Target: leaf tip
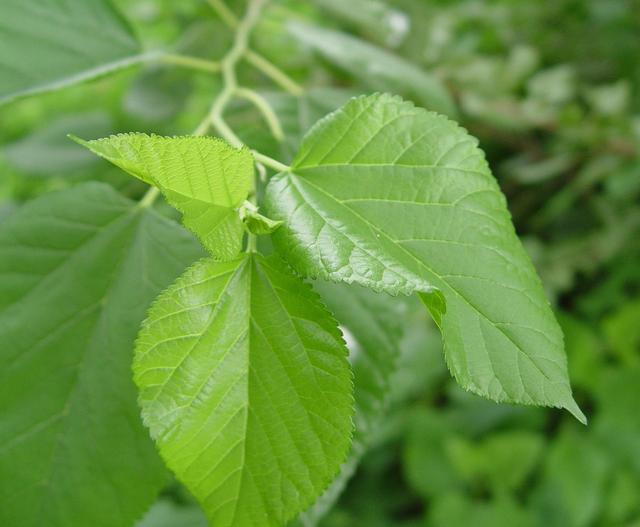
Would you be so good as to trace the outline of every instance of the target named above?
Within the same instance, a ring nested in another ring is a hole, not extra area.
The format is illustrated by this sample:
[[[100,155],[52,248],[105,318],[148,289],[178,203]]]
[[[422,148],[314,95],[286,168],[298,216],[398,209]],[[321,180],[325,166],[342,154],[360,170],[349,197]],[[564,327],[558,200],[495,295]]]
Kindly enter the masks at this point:
[[[571,398],[570,402],[563,407],[572,415],[582,424],[586,426],[589,423],[587,418],[573,398]]]

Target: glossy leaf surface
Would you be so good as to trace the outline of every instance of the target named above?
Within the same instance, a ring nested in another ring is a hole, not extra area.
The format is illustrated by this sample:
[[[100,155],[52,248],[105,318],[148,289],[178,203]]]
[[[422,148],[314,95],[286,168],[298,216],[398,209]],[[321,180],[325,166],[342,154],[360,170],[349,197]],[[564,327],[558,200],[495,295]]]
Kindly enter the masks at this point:
[[[301,275],[359,284],[392,294],[431,291],[434,286],[442,295],[421,295],[442,332],[447,365],[463,388],[495,400],[562,407],[585,419],[573,399],[569,385],[562,335],[535,271],[514,230],[504,198],[474,138],[447,118],[426,111],[396,97],[382,94],[354,99],[336,112],[319,122],[307,135],[289,171],[277,175],[269,183],[266,200],[269,216],[286,222],[274,235],[276,247]]]
[[[221,263],[208,259],[199,261],[156,300],[138,338],[134,367],[144,418],[167,464],[198,499],[212,524],[219,527],[280,526],[310,504],[329,484],[346,455],[350,441],[352,405],[351,378],[346,349],[336,324],[310,287],[288,272],[280,261],[247,254],[235,260]]]

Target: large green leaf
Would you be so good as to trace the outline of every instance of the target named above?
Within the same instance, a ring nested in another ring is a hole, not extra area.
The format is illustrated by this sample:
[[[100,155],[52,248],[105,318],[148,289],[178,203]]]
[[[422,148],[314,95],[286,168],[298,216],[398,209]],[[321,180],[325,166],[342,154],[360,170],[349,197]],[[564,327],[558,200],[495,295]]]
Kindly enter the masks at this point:
[[[144,419],[165,461],[201,503],[213,526],[280,526],[311,503],[326,488],[345,457],[350,443],[352,405],[351,378],[346,349],[336,325],[311,288],[287,272],[278,260],[247,254],[235,260],[221,263],[205,258],[191,268],[155,302],[139,336],[134,363],[134,378],[139,387]]]
[[[78,142],[137,178],[160,189],[170,204],[182,212],[184,224],[197,235],[205,247],[219,260],[228,260],[233,258],[241,251],[244,229],[238,210],[253,187],[253,158],[248,148],[236,149],[219,139],[210,137],[163,137],[138,133],[111,136],[100,140],[86,141],[74,138]]]
[[[548,304],[536,272],[516,235],[503,196],[475,139],[448,119],[386,94],[357,98],[318,123],[306,137],[290,169],[272,178],[267,189],[266,202],[270,217],[286,222],[274,235],[275,246],[301,274],[338,281],[353,282],[393,294],[419,292],[442,331],[447,364],[463,388],[495,400],[566,408],[583,421],[584,417],[571,396],[561,331]],[[446,309],[441,296],[431,294],[435,286],[446,299]]]
[[[83,526],[128,527],[148,507],[165,480],[165,470],[139,417],[135,387],[131,379],[130,366],[134,339],[148,304],[179,272],[202,252],[197,242],[176,224],[119,196],[107,186],[92,183],[44,196],[20,209],[0,225],[0,431],[0,525],[27,527],[56,527]]]
[[[292,34],[302,43],[312,48],[333,64],[350,73],[357,79],[374,89],[399,93],[430,110],[437,111],[452,116],[456,115],[456,109],[452,98],[439,79],[400,57],[369,43],[341,32],[300,23],[291,23],[289,28]]]
[[[19,171],[30,175],[45,176],[64,176],[77,175],[82,171],[87,172],[90,167],[101,161],[86,150],[68,140],[67,135],[70,131],[88,137],[100,137],[113,131],[113,121],[109,115],[102,111],[91,111],[70,115],[66,115],[54,120],[45,122],[41,128],[37,128],[25,136],[2,147],[2,153],[11,167]]]
[[[141,60],[140,47],[129,26],[115,10],[110,0],[3,0],[0,5],[0,103],[9,101],[17,97],[55,89],[109,72]]]

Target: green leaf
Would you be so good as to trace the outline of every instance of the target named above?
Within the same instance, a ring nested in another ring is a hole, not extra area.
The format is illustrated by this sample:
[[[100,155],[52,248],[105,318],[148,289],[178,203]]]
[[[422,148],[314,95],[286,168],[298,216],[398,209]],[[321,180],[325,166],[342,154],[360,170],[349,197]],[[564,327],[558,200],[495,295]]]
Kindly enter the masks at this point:
[[[535,516],[516,501],[513,497],[506,495],[490,500],[475,500],[461,493],[449,493],[438,497],[432,503],[427,515],[427,525],[435,527],[443,527],[471,525],[475,527],[511,527],[515,525],[519,527],[534,527],[539,525]]]
[[[335,284],[327,282],[317,282],[315,286],[327,306],[352,338],[351,347],[351,362],[354,372],[354,389],[356,409],[355,421],[356,425],[355,437],[365,442],[370,438],[379,421],[384,419],[390,387],[390,379],[396,368],[396,362],[400,354],[399,345],[403,332],[403,326],[409,306],[406,298],[395,298],[379,294],[358,286],[347,287],[343,284]]]
[[[270,217],[286,222],[273,236],[276,248],[298,272],[307,276],[358,284],[393,294],[419,292],[443,334],[445,357],[452,374],[465,389],[497,401],[564,407],[581,420],[585,419],[572,397],[561,334],[534,268],[515,233],[504,198],[474,138],[446,118],[413,106],[397,97],[382,94],[354,99],[342,108],[319,122],[307,135],[289,171],[276,175],[268,184],[265,204]]]
[[[311,288],[287,272],[278,260],[247,254],[235,260],[221,263],[208,259],[199,261],[158,298],[144,324],[138,340],[134,363],[134,378],[139,388],[144,421],[149,427],[164,460],[200,502],[210,521],[218,527],[280,526],[309,505],[327,487],[345,457],[350,443],[352,405],[351,378],[346,349],[336,325]]]
[[[280,91],[260,92],[273,108],[281,123],[285,138],[282,147],[286,160],[290,160],[298,149],[302,138],[306,131],[317,121],[328,113],[337,109],[358,93],[354,90],[341,88],[311,88],[299,96]]]
[[[611,368],[602,372],[594,391],[596,405],[598,412],[594,420],[594,430],[601,439],[601,443],[606,445],[610,450],[610,455],[619,461],[620,465],[633,470],[640,478],[640,415],[637,411],[637,402],[640,398],[640,386],[638,382],[640,375],[640,367],[636,365],[629,365],[622,368]]]
[[[53,90],[118,69],[142,60],[140,46],[131,29],[109,0],[66,0],[62,2],[55,0],[3,0],[0,5],[0,104],[22,96]]]
[[[521,487],[532,471],[537,465],[545,443],[540,435],[531,432],[519,431],[506,431],[492,434],[481,442],[464,438],[456,438],[451,440],[447,447],[449,457],[458,474],[471,484],[475,483],[479,486],[486,482],[495,494],[507,493]]]
[[[259,213],[257,207],[247,200],[239,210],[240,217],[248,231],[253,234],[262,235],[273,233],[282,225],[283,221],[275,221]]]
[[[463,488],[463,480],[455,469],[447,452],[447,447],[454,441],[459,440],[459,434],[452,426],[447,414],[430,409],[420,409],[413,412],[408,422],[408,430],[404,438],[404,447],[402,453],[404,475],[407,482],[412,489],[425,499],[429,500],[435,496],[458,490]]]
[[[549,527],[564,527],[569,526],[584,527],[596,524],[602,510],[611,475],[611,460],[608,454],[610,447],[604,447],[596,442],[593,437],[574,427],[565,426],[551,444],[547,454],[543,470],[530,497],[530,506]]]
[[[184,108],[188,98],[192,92],[192,77],[187,74],[191,72],[178,69],[154,65],[148,68],[142,69],[131,83],[122,100],[122,105],[127,114],[134,116],[147,123],[152,123],[175,122],[177,116]],[[77,132],[76,135],[83,135]]]
[[[48,121],[42,127],[19,139],[3,146],[3,153],[9,165],[19,171],[38,176],[67,176],[75,174],[82,170],[86,170],[100,161],[89,152],[68,140],[67,135],[70,131],[88,137],[100,137],[113,131],[113,123],[111,117],[103,111],[91,111],[72,115],[67,115],[52,121]]]
[[[200,508],[195,505],[185,506],[179,506],[166,499],[159,499],[145,515],[143,519],[137,523],[135,527],[208,527],[208,523]]]
[[[350,350],[350,359],[354,374],[355,426],[352,448],[338,476],[315,504],[300,517],[301,525],[315,525],[333,506],[351,478],[381,423],[385,419],[392,375],[396,372],[396,363],[400,353],[399,344],[402,334],[402,323],[408,308],[406,299],[389,297],[357,286],[352,287],[326,282],[318,282],[314,285],[329,309],[336,317],[348,336],[347,342]]]
[[[183,224],[197,235],[207,250],[219,260],[231,260],[241,251],[244,229],[238,211],[253,187],[253,157],[247,148],[235,149],[220,139],[209,137],[164,137],[135,133],[130,133],[92,141],[75,140],[132,175],[159,188],[169,203],[183,213]]]
[[[557,317],[563,331],[565,339],[565,347],[571,368],[570,375],[573,386],[578,386],[585,390],[590,390],[600,384],[601,375],[605,369],[605,347],[594,328],[585,321],[578,318],[567,312],[558,312]]]
[[[312,0],[318,7],[351,26],[360,30],[368,36],[383,44],[396,48],[405,38],[409,31],[411,23],[407,14],[389,6],[382,0],[351,0],[347,2],[339,0]]]
[[[456,109],[452,98],[439,79],[400,57],[374,45],[340,32],[296,22],[289,25],[290,32],[302,43],[309,46],[333,64],[350,73],[357,79],[374,89],[402,94],[425,108],[452,116],[456,115]]]
[[[93,183],[44,196],[22,207],[0,226],[0,423],[0,525],[27,527],[85,525],[127,527],[149,506],[166,479],[166,472],[140,419],[130,369],[133,342],[148,303],[201,252],[197,242],[178,225],[121,197],[107,186]]]

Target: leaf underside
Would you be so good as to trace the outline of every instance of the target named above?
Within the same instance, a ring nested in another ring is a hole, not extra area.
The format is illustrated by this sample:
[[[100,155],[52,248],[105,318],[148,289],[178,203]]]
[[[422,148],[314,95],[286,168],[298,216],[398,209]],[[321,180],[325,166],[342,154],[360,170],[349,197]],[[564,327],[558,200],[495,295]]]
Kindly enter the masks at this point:
[[[231,260],[241,251],[244,228],[237,211],[253,187],[253,157],[247,148],[236,149],[219,139],[211,137],[164,137],[131,132],[91,141],[75,140],[95,153],[143,181],[159,188],[169,203],[182,213],[184,225],[196,234],[206,249],[219,260]]]
[[[217,527],[280,526],[311,504],[328,485],[348,452],[352,425],[352,384],[346,349],[336,324],[310,287],[289,273],[278,259],[246,254],[231,262],[199,261],[158,298],[142,328],[136,348],[133,377],[139,388],[143,417],[166,463],[200,502],[211,523]]]
[[[274,235],[275,247],[301,275],[358,284],[393,294],[418,292],[442,331],[447,365],[463,388],[497,401],[564,407],[582,421],[584,417],[571,396],[563,344],[563,338],[536,273],[513,228],[505,200],[474,138],[448,119],[386,94],[355,98],[339,110],[320,121],[309,131],[289,171],[274,176],[267,187],[266,207],[270,217],[286,222]],[[443,295],[423,294],[435,286]]]
[[[202,252],[195,240],[182,227],[130,202],[105,185],[90,183],[43,196],[22,207],[0,226],[0,464],[0,525],[27,527],[84,525],[118,527],[129,527],[148,507],[166,480],[166,472],[141,421],[130,371],[133,342],[146,308],[153,298]]]

